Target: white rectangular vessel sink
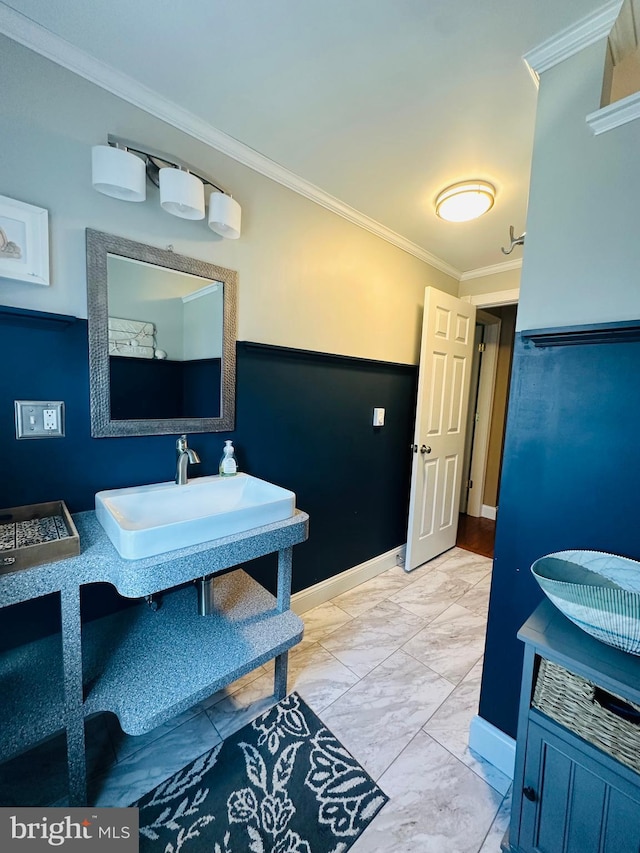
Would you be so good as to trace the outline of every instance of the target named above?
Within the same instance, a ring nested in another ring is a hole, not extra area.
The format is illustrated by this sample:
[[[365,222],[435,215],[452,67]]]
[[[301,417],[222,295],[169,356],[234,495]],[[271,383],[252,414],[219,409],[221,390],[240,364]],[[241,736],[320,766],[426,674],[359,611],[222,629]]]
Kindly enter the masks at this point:
[[[292,517],[295,510],[295,493],[255,477],[241,473],[231,477],[210,476],[193,479],[185,485],[162,483],[96,492],[95,501],[97,518],[120,555],[126,559],[139,559],[202,543]]]

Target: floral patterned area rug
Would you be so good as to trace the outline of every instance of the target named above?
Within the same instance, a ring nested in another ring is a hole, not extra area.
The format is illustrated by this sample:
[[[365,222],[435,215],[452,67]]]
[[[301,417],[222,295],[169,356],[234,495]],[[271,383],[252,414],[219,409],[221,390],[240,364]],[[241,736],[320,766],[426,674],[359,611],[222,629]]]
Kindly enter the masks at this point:
[[[140,809],[140,853],[313,853],[345,853],[389,799],[296,693],[292,693],[267,712],[177,773],[133,805]]]

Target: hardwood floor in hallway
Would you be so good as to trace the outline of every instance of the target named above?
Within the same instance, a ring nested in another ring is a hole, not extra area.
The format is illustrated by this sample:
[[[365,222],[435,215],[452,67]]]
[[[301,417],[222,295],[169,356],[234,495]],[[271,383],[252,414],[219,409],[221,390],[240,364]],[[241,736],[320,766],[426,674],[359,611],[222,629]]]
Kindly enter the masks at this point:
[[[470,516],[462,513],[459,516],[459,521],[456,547],[487,557],[493,558],[494,552],[495,528],[496,522],[490,519]]]

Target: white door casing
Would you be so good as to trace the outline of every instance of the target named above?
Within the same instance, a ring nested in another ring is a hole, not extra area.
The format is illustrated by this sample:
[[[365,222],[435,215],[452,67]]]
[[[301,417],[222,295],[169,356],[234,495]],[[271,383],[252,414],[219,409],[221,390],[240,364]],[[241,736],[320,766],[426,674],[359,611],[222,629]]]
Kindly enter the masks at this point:
[[[497,317],[486,321],[484,339],[485,349],[482,359],[476,406],[477,414],[469,476],[473,483],[473,487],[469,492],[466,513],[471,516],[482,517],[484,501],[484,489],[486,478],[491,422],[497,367],[501,322]],[[485,323],[486,313],[478,310],[477,323]]]
[[[474,338],[476,307],[435,288],[426,287],[418,385],[418,389],[405,570],[410,571],[455,545],[457,532],[463,457]]]
[[[471,366],[471,376],[465,436],[465,446],[463,460],[462,480],[459,509],[460,513],[468,513],[467,507],[471,493],[469,484],[471,480],[471,470],[473,458],[473,447],[475,438],[475,423],[477,419],[477,410],[479,383],[481,372],[481,364],[483,360],[482,350],[484,327],[476,318],[473,351]]]

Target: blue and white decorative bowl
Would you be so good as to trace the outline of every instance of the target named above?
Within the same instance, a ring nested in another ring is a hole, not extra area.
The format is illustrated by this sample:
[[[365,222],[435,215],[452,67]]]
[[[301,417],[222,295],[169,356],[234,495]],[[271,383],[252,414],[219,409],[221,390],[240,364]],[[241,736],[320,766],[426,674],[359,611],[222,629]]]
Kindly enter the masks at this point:
[[[605,643],[636,655],[640,655],[640,563],[627,558],[602,552],[574,550],[549,554],[534,562],[531,571],[545,594],[563,614],[588,634]]]

